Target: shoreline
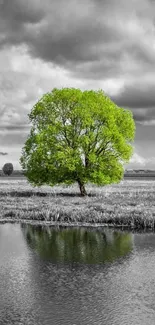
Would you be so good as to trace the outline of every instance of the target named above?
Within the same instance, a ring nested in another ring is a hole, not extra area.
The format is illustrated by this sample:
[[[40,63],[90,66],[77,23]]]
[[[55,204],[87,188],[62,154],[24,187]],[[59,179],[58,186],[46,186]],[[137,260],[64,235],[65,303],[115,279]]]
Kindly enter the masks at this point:
[[[98,223],[88,223],[76,222],[72,223],[64,222],[59,222],[40,220],[31,220],[15,218],[14,219],[10,218],[1,218],[0,221],[0,225],[9,224],[7,223],[16,224],[27,224],[35,226],[39,226],[52,227],[57,229],[62,228],[89,228],[97,230],[104,229],[104,228],[113,230],[122,231],[141,233],[155,233],[155,228],[148,227],[142,228],[144,227],[134,227],[130,226],[127,224],[118,224]]]
[[[111,228],[129,228],[129,226],[127,225],[114,224],[102,223],[88,223],[76,222],[72,223],[64,222],[58,222],[42,220],[34,220],[20,219],[14,218],[16,219],[8,218],[4,218],[0,219],[0,224],[9,223],[21,223],[25,224],[38,225],[56,227],[87,227],[98,228],[102,227]]]

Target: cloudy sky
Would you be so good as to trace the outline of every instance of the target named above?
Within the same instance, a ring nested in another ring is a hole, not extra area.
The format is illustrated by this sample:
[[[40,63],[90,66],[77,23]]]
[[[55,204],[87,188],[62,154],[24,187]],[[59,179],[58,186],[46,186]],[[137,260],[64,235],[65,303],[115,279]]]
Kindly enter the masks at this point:
[[[103,89],[118,106],[129,109],[133,112],[136,125],[136,135],[134,145],[134,155],[126,168],[155,169],[155,0],[132,0],[128,1],[120,0],[38,0],[0,0],[0,115],[0,168],[7,162],[12,162],[15,168],[20,168],[19,159],[21,151],[30,129],[30,125],[27,115],[35,103],[41,98],[43,94],[55,88],[72,87],[83,89]]]

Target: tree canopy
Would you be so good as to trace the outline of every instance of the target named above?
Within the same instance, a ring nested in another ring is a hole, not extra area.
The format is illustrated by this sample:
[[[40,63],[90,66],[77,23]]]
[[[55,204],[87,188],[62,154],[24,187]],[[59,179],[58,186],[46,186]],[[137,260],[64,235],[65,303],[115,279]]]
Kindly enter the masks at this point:
[[[132,113],[131,111],[117,106],[102,90],[95,91],[91,90],[83,90],[72,88],[64,88],[60,89],[54,88],[52,91],[44,95],[34,106],[28,116],[32,125],[30,133],[22,150],[22,154],[20,162],[26,176],[31,184],[35,186],[48,185],[52,186],[60,183],[71,184],[77,181],[82,195],[86,195],[85,184],[89,182],[99,185],[103,185],[113,183],[118,183],[122,179],[124,172],[123,164],[129,162],[133,152],[132,144],[135,134],[135,125]]]

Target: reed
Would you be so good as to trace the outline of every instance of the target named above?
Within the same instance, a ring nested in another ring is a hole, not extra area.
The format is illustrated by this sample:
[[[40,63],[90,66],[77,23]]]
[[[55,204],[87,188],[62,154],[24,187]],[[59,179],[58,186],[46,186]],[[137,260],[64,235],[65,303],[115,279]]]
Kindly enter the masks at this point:
[[[127,227],[131,229],[155,229],[155,181],[133,181],[125,180],[120,183],[102,187],[98,187],[88,184],[87,187],[88,197],[80,197],[78,187],[75,183],[73,186],[59,186],[51,187],[43,186],[40,188],[33,188],[25,179],[13,180],[1,180],[0,189],[0,221],[32,221],[55,224],[75,224],[84,225],[84,224],[113,226],[118,227]]]

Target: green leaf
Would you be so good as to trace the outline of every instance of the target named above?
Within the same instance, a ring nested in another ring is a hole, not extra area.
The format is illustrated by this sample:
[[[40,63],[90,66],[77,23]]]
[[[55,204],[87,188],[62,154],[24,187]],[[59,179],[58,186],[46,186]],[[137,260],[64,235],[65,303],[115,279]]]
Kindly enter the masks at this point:
[[[44,95],[34,106],[29,114],[29,118],[32,124],[32,128],[23,148],[20,160],[21,165],[29,181],[35,185],[53,185],[61,183],[71,184],[77,181],[83,184],[89,182],[102,185],[120,181],[123,176],[123,164],[129,161],[133,153],[132,143],[135,136],[135,123],[131,111],[119,107],[101,90],[96,91],[90,90],[83,91],[79,89],[71,88],[64,88],[60,89],[54,88],[52,91]]]

